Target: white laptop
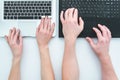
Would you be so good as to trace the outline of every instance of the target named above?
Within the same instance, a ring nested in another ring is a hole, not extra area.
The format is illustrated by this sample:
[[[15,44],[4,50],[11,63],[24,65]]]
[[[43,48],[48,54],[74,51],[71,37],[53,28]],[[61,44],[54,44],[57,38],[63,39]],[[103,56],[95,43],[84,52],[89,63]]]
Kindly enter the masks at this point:
[[[15,27],[21,30],[21,34],[22,36],[35,37],[36,29],[38,26],[40,22],[40,19],[43,17],[47,16],[51,17],[52,21],[56,23],[57,9],[56,11],[57,5],[57,0],[0,0],[0,37],[3,37],[9,33],[9,29],[13,28],[14,27]],[[56,28],[53,35],[53,37],[54,37],[56,33]]]

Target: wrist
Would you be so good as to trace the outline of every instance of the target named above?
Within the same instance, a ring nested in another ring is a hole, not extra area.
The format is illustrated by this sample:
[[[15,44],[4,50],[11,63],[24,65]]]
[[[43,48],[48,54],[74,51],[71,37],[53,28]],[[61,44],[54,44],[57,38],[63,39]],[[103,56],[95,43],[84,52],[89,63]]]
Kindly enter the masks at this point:
[[[49,49],[48,45],[42,45],[44,46],[39,46],[40,55],[41,54],[45,52],[45,51],[49,50]]]
[[[71,44],[75,44],[75,43],[77,39],[78,38],[65,38],[65,43]]]
[[[21,57],[14,57],[12,62],[13,64],[17,64],[20,63],[21,59]]]
[[[76,42],[76,40],[68,40],[70,41],[66,40],[65,41],[65,46],[69,47],[74,46],[75,46]]]
[[[110,57],[105,57],[107,58],[101,58],[100,63],[101,63],[101,67],[104,68],[106,68],[108,65],[111,69],[112,65],[112,63]]]
[[[107,63],[111,62],[110,56],[108,55],[104,56],[99,56],[99,59],[101,63]]]
[[[48,45],[39,45],[39,49],[42,50],[43,49],[47,49],[48,47]]]
[[[72,41],[76,41],[77,37],[76,37],[72,35],[66,36],[68,35],[64,36],[65,41],[70,41],[68,40]]]

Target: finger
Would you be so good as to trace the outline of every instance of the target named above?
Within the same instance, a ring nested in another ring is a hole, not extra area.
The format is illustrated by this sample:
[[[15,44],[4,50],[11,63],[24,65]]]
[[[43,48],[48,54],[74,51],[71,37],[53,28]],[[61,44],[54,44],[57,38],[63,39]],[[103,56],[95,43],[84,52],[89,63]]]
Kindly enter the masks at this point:
[[[37,36],[39,32],[39,28],[36,28],[36,36]]]
[[[42,27],[43,29],[43,18],[42,18],[38,27],[38,33]]]
[[[20,41],[19,45],[22,46],[23,44],[23,39],[21,35],[19,37],[19,43]]]
[[[11,39],[12,32],[12,28],[11,30],[10,28],[8,38]]]
[[[100,31],[101,30],[96,29],[98,28],[93,28],[93,29],[97,35],[99,41],[100,40],[102,39],[102,35]]]
[[[18,29],[16,32],[14,39],[16,42],[20,34],[20,30]]]
[[[78,9],[74,9],[74,16],[73,16],[76,21],[78,21]]]
[[[111,32],[105,25],[105,29],[106,28],[109,39],[113,38],[112,37]]]
[[[48,17],[45,17],[44,26],[44,30],[47,30],[48,22]]]
[[[5,38],[8,44],[9,44],[9,40],[7,35],[5,35]]]
[[[92,48],[94,48],[95,44],[93,40],[89,37],[86,37],[86,39]]]
[[[64,18],[64,11],[61,11],[60,18],[62,23],[64,23],[65,19]]]
[[[55,26],[55,23],[53,23],[51,29],[51,34],[53,34]]]
[[[69,9],[69,18],[71,18],[72,19],[74,15],[74,8],[70,8],[72,9]]]
[[[103,37],[107,38],[108,37],[107,32],[105,27],[99,24],[98,25],[98,26],[102,32]]]
[[[16,28],[14,27],[12,31],[11,38],[11,40],[15,38],[14,37],[16,33]]]
[[[84,22],[82,18],[80,16],[79,19],[79,25],[81,28],[82,31],[84,28]]]
[[[51,19],[49,17],[48,24],[47,30],[50,32],[51,30]]]
[[[69,10],[68,8],[65,12],[65,20],[69,18]]]
[[[43,31],[45,24],[44,26],[45,21],[45,18],[43,18],[42,25],[40,29],[42,29]]]

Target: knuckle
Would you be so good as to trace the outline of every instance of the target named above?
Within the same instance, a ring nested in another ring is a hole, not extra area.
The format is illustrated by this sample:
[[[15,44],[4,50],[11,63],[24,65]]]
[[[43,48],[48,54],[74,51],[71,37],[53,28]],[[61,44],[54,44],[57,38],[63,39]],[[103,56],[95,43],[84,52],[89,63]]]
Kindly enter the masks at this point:
[[[104,44],[109,42],[109,39],[105,38],[104,38],[99,41],[101,42],[99,43]]]
[[[44,34],[46,34],[46,31],[41,32]]]
[[[52,35],[52,33],[49,33],[50,38]]]
[[[102,28],[102,30],[103,32],[107,32],[105,28]]]
[[[77,20],[74,19],[72,22],[77,23]]]
[[[99,34],[100,34],[102,33],[98,30],[95,31]]]
[[[100,43],[104,43],[105,41],[105,39],[100,39]]]
[[[106,38],[106,42],[109,42],[111,40],[107,39]]]
[[[72,22],[69,18],[66,22]]]
[[[46,33],[46,35],[49,35],[50,34],[48,30]]]
[[[10,45],[14,46],[15,44],[15,42],[11,42]]]

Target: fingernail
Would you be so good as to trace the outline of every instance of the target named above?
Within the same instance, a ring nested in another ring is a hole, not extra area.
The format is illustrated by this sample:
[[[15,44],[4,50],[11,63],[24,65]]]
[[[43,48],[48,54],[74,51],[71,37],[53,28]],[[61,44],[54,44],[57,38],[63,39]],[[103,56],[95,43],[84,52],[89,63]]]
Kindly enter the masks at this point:
[[[81,20],[81,17],[80,18]]]
[[[99,24],[98,23],[98,27],[103,25]]]
[[[102,25],[98,24],[98,27]]]

